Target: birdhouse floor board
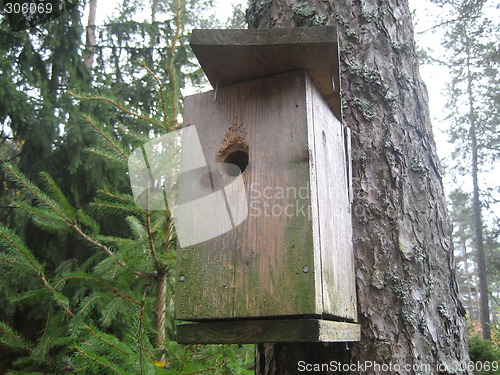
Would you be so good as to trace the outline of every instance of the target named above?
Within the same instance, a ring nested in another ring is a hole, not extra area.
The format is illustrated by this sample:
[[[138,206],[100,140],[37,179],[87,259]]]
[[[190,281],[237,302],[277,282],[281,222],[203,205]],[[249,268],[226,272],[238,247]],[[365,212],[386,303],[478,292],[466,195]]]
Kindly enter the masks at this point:
[[[271,320],[219,321],[215,322],[183,323],[177,325],[177,341],[182,344],[250,344],[266,342],[354,342],[360,340],[360,325],[355,323],[338,322],[319,319],[292,319],[288,320]]]

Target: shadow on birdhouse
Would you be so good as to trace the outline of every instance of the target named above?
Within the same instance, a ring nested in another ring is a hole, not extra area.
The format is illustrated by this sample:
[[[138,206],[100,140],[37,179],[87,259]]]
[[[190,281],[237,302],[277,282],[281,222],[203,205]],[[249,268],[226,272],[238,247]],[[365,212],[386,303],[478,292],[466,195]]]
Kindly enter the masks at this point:
[[[357,314],[352,244],[350,176],[350,134],[341,122],[340,86],[337,37],[335,27],[258,30],[194,30],[190,44],[215,91],[185,97],[184,123],[186,128],[195,126],[204,158],[209,166],[193,183],[206,191],[205,197],[220,192],[223,196],[210,214],[198,219],[209,225],[229,220],[230,230],[220,231],[210,239],[184,247],[178,252],[175,302],[178,342],[185,343],[335,342],[358,341],[360,336]]]

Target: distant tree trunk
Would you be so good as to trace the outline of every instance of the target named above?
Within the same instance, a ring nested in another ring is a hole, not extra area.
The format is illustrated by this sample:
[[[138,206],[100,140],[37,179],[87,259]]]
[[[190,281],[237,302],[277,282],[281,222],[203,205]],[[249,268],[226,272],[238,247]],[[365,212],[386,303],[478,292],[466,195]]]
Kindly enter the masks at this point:
[[[477,313],[477,317],[476,320],[480,322],[481,322],[481,315],[480,294],[480,289],[479,285],[480,285],[478,274],[478,268],[479,268],[476,260],[474,260],[474,269],[473,273],[475,289],[475,301]]]
[[[453,365],[468,359],[465,324],[465,311],[458,298],[450,225],[443,192],[440,167],[431,130],[427,93],[419,75],[410,11],[406,0],[338,0],[334,1],[252,0],[247,15],[250,28],[303,27],[334,24],[339,29],[344,122],[352,129],[354,188],[353,218],[359,317],[362,335],[360,344],[351,344],[348,351],[345,344],[330,345],[316,344],[263,344],[256,347],[256,374],[299,374],[298,363],[329,363],[333,360],[348,365],[366,361],[410,367],[389,371],[360,368],[336,373],[446,374],[465,373]],[[425,370],[411,369],[411,365],[432,365]],[[326,369],[321,373],[334,373]]]
[[[481,214],[481,204],[479,195],[478,174],[478,149],[476,129],[476,118],[474,106],[474,96],[472,87],[473,83],[473,77],[471,72],[470,53],[467,49],[467,89],[469,109],[469,133],[471,144],[472,160],[471,160],[473,187],[473,217],[476,248],[476,253],[478,268],[480,303],[480,317],[483,339],[491,339],[489,302],[486,267],[484,250],[483,233],[483,226]]]
[[[157,9],[158,11],[159,0],[151,0],[151,24],[152,26],[150,30],[149,36],[150,42],[149,40],[150,56],[150,61],[153,61],[155,57],[154,54],[155,47],[156,43],[156,39],[157,33],[155,29],[156,17]]]
[[[89,5],[89,14],[86,31],[86,49],[85,53],[84,62],[85,66],[90,70],[92,67],[96,41],[95,32],[95,25],[97,4],[97,0],[90,0]]]
[[[467,246],[465,240],[465,238],[462,238],[462,243],[464,262],[464,268],[467,290],[468,300],[468,304],[467,309],[468,307],[469,318],[470,322],[474,322],[475,318],[473,311],[472,299],[471,280],[469,272],[468,259]]]

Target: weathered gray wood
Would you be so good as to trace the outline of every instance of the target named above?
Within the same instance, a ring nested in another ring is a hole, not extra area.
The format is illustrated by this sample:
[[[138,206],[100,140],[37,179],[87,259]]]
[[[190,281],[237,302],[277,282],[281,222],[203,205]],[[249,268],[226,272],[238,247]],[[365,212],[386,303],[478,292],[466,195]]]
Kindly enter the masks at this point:
[[[249,206],[249,214],[246,220],[234,230],[216,238],[180,251],[178,257],[178,277],[185,281],[176,284],[176,319],[187,320],[303,315],[321,315],[321,269],[316,269],[315,254],[312,240],[308,130],[306,111],[305,80],[308,79],[302,70],[236,85],[220,88],[215,103],[213,92],[194,95],[185,99],[184,123],[188,125],[196,125],[206,160],[210,163],[221,162],[227,150],[234,150],[236,146],[248,149],[249,163],[243,175]],[[211,217],[205,220],[217,220]]]
[[[215,102],[213,92],[194,95],[186,98],[184,120],[186,125],[196,125],[205,157],[209,164],[223,161],[228,152],[240,149],[249,152],[249,164],[242,175],[248,200],[249,215],[243,223],[233,230],[213,239],[179,251],[177,264],[179,281],[176,286],[176,319],[194,321],[210,319],[298,316],[325,316],[356,321],[354,274],[352,259],[350,204],[348,196],[343,128],[329,109],[318,90],[304,71],[292,72],[220,88]],[[216,212],[213,217],[200,220],[218,220]]]
[[[340,78],[339,73],[337,33],[335,27],[313,27],[309,28],[274,29],[270,30],[259,29],[249,30],[193,30],[190,44],[210,82],[214,88],[251,80],[285,72],[301,69],[305,69],[339,120],[342,118],[340,100]]]
[[[352,242],[352,231],[348,179],[346,167],[346,152],[343,126],[331,113],[327,105],[314,85],[308,84],[306,90],[308,105],[309,141],[312,152],[310,162],[313,173],[310,180],[317,179],[316,188],[318,211],[313,220],[317,220],[318,229],[314,232],[319,236],[319,256],[321,260],[323,307],[323,314],[357,320],[355,281]]]
[[[256,320],[213,322],[205,322],[182,324],[177,324],[177,342],[187,344],[213,344],[217,343],[230,344],[247,344],[269,342],[351,342],[360,340],[360,328],[359,324],[313,319],[291,319],[287,320]]]

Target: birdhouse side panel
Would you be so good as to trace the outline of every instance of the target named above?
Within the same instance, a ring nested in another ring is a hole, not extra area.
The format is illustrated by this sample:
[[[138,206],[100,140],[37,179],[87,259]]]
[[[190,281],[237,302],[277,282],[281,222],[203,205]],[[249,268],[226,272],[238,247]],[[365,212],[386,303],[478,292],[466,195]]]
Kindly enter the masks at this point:
[[[320,259],[322,274],[323,313],[332,318],[357,320],[354,269],[352,242],[352,228],[349,195],[349,181],[346,168],[346,156],[343,126],[336,118],[314,85],[310,83],[308,91],[308,100],[310,104],[310,119],[312,137],[310,137],[313,158],[312,163],[314,170],[312,178],[316,180],[317,190],[317,235],[319,235]]]

